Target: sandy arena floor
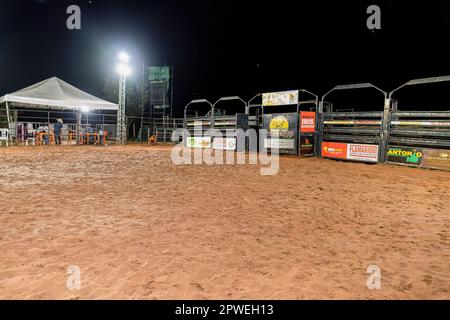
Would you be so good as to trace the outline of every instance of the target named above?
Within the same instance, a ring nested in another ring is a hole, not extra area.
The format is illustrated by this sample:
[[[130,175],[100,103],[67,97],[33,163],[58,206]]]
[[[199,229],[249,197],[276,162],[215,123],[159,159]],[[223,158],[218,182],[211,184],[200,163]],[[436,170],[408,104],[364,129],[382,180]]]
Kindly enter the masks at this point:
[[[369,165],[317,159],[282,157],[278,176],[260,176],[259,166],[249,165],[210,166],[206,165],[175,166],[170,161],[170,149],[162,147],[135,146],[134,147],[40,147],[0,149],[0,299],[137,299],[337,299],[341,298],[362,299],[450,299],[450,173],[384,165]],[[367,267],[373,263],[381,268],[381,290],[370,290],[366,287]],[[78,265],[81,271],[81,290],[69,290],[66,286],[69,265]]]

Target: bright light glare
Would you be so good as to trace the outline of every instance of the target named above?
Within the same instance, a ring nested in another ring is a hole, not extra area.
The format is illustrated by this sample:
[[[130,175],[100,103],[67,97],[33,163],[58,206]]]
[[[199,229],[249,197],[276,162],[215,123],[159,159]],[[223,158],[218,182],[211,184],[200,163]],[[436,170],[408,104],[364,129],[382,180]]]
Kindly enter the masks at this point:
[[[88,112],[89,112],[89,107],[85,106],[82,106],[81,109],[81,111],[85,113]]]
[[[125,64],[121,64],[119,65],[118,65],[116,70],[117,70],[118,73],[124,75],[124,76],[128,76],[131,72],[131,69]]]
[[[127,63],[129,60],[129,56],[125,53],[123,52],[119,54],[119,61],[124,62],[122,63]]]

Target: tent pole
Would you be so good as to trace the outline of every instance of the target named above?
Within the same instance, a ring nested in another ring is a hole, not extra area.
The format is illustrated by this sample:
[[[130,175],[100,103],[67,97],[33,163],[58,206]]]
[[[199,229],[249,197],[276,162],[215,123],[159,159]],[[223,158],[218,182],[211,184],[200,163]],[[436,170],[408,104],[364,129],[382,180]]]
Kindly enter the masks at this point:
[[[81,118],[81,112],[79,109],[76,113],[77,122],[76,127],[76,144],[79,144],[80,142],[80,134]]]
[[[6,111],[8,127],[8,130],[11,130],[11,123],[9,107],[8,101],[6,101]],[[10,137],[11,137],[11,133],[9,133],[8,136],[8,142],[11,142]]]

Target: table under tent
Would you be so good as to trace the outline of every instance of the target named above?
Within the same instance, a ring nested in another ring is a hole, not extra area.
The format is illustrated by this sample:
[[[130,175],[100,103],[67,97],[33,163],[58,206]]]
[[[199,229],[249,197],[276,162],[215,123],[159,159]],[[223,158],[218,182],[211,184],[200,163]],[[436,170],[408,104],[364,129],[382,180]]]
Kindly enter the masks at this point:
[[[8,140],[11,144],[22,145],[49,144],[54,143],[54,126],[58,119],[62,119],[63,123],[62,134],[62,144],[71,144],[94,143],[100,144],[115,139],[117,127],[117,115],[118,105],[101,99],[87,93],[55,77],[53,77],[13,93],[0,97],[0,126],[8,135]]]

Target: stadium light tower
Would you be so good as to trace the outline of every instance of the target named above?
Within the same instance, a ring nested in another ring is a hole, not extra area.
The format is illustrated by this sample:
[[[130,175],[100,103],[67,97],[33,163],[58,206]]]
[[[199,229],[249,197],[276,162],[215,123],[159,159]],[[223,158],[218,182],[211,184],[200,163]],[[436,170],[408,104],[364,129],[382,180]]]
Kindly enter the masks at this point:
[[[116,67],[120,77],[119,80],[119,105],[117,117],[117,144],[126,144],[127,137],[126,122],[126,115],[125,111],[126,105],[126,77],[130,74],[131,70],[128,65],[129,57],[126,53],[123,52],[119,54],[119,60],[120,64]]]

